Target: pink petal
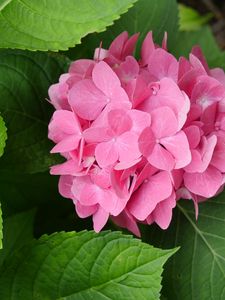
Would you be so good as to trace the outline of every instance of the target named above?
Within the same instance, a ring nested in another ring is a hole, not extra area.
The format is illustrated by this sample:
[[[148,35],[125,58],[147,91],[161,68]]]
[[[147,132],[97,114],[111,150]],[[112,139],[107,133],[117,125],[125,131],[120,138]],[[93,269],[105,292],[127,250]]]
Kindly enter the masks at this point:
[[[105,167],[111,165],[112,165],[118,160],[119,156],[118,151],[116,147],[115,142],[112,140],[108,142],[103,142],[97,145],[95,150],[95,154],[96,160],[98,163],[100,167]]]
[[[135,58],[131,56],[127,56],[124,62],[121,63],[119,67],[115,68],[115,71],[120,80],[125,83],[130,81],[131,80],[136,78],[139,72],[139,65]]]
[[[128,82],[126,86],[124,87],[128,95],[130,100],[132,103],[132,107],[135,108],[141,103],[148,98],[151,94],[150,88],[149,88],[143,75],[141,74],[139,74],[136,79],[131,80],[133,81]]]
[[[110,54],[111,54],[117,58],[120,59],[122,54],[123,48],[125,44],[125,43],[128,39],[128,33],[125,31],[124,31],[114,39],[109,48],[109,50]]]
[[[175,164],[175,160],[173,156],[170,153],[170,152],[163,148],[160,144],[156,144],[151,154],[147,158],[150,163],[151,164],[155,167],[161,170],[165,170],[170,171],[174,168]]]
[[[168,198],[158,203],[154,210],[152,214],[152,216],[155,222],[163,229],[167,229],[171,221],[172,217],[172,211],[173,209],[176,205],[175,193],[171,193],[173,194]]]
[[[108,64],[103,61],[100,61],[100,62],[96,64],[93,70],[92,75],[93,81],[97,88],[103,92],[106,96],[110,98],[113,94],[116,88],[122,86],[120,85],[120,81],[119,79],[115,73]]]
[[[141,53],[141,63],[143,66],[148,65],[149,61],[149,59],[155,49],[155,45],[154,44],[152,34],[152,30],[150,33],[149,31],[145,38],[142,44]]]
[[[116,146],[118,150],[119,156],[119,161],[122,162],[131,162],[137,159],[141,156],[141,152],[139,151],[138,142],[138,135],[132,132],[125,132],[117,138]]]
[[[147,158],[152,152],[154,148],[156,143],[156,139],[153,133],[151,128],[149,127],[148,127],[144,129],[140,136],[138,140],[139,148],[140,152]]]
[[[155,208],[158,203],[167,198],[171,195],[172,191],[172,186],[170,178],[167,172],[162,171],[153,176],[148,180],[142,184],[140,188],[134,193],[128,204],[128,208],[131,214],[137,219],[142,221],[146,219],[152,212]]]
[[[158,169],[157,169],[152,166],[147,162],[142,169],[140,173],[139,173],[135,184],[134,191],[138,189],[141,184],[147,179],[151,178],[151,176],[158,172]]]
[[[204,71],[201,69],[193,69],[192,67],[192,69],[184,74],[179,80],[178,84],[181,90],[183,90],[190,98],[193,89],[196,83],[199,76],[204,75],[205,75],[205,71]]]
[[[72,151],[77,149],[80,141],[81,140],[81,136],[79,134],[77,135],[71,135],[65,138],[56,145],[51,151],[51,153],[60,153]]]
[[[175,115],[172,110],[168,107],[159,107],[161,108],[154,109],[151,113],[151,128],[156,138],[160,139],[161,138],[173,135],[177,132],[178,125],[177,123],[177,119]]]
[[[75,204],[76,211],[78,216],[81,218],[85,218],[90,216],[94,214],[95,214],[98,209],[98,205],[86,206],[82,205],[78,200]]]
[[[67,83],[67,81],[70,77],[70,75],[68,74],[64,74],[60,76],[59,83],[58,83],[51,85],[48,91],[48,92],[50,99],[51,104],[55,107],[55,109],[71,110],[70,105],[69,107],[67,95],[69,87]]]
[[[183,130],[185,133],[186,137],[187,137],[190,148],[193,149],[197,147],[200,141],[201,135],[201,133],[199,128],[200,127],[196,126],[193,125],[188,127]]]
[[[94,60],[98,61],[103,60],[109,56],[109,51],[105,49],[101,48],[96,48],[94,52]]]
[[[111,180],[110,176],[111,172],[111,166],[110,168],[106,168],[102,169],[96,166],[90,171],[90,176],[93,183],[104,189],[106,189],[110,187],[111,185]]]
[[[97,233],[101,231],[101,229],[105,226],[107,222],[109,217],[109,213],[107,213],[104,209],[103,210],[100,206],[97,211],[93,216],[93,223],[95,232],[97,232]]]
[[[158,48],[152,53],[149,59],[148,65],[148,69],[151,75],[155,76],[155,80],[159,80],[165,77],[171,78],[172,79],[176,82],[177,81],[178,73],[178,63],[175,57],[166,51],[160,48]]]
[[[121,58],[123,59],[128,56],[130,55],[134,55],[133,54],[136,44],[137,40],[139,36],[139,33],[135,33],[137,34],[134,34],[125,42],[122,53],[122,57]]]
[[[168,36],[167,32],[164,32],[164,35],[162,43],[162,47],[166,52],[167,50],[167,42]]]
[[[90,127],[83,132],[83,136],[86,142],[89,143],[97,143],[105,141],[108,141],[113,136],[109,133],[111,133],[108,128],[109,127]]]
[[[89,206],[97,204],[104,203],[107,195],[107,190],[103,189],[95,184],[91,182],[89,183],[84,185],[84,186],[81,192],[79,202],[83,205]],[[111,208],[115,206],[115,204],[110,201],[112,199],[108,199],[108,203],[109,202],[108,206],[109,212],[110,208]]]
[[[132,126],[132,121],[128,114],[126,114],[126,111],[119,109],[113,109],[115,110],[111,110],[108,114],[108,122],[111,129],[114,133],[117,136],[122,134],[125,132],[130,130]]]
[[[202,113],[202,108],[197,104],[195,104],[193,103],[190,108],[190,111],[189,111],[185,125],[185,127],[187,127],[191,125],[193,125],[193,121],[195,121],[199,119],[201,117]]]
[[[183,181],[183,173],[184,173],[183,169],[177,169],[173,170],[169,173],[171,180],[172,183],[175,189],[175,190],[179,189]]]
[[[141,235],[140,231],[135,220],[131,214],[126,210],[124,210],[117,216],[116,217],[114,216],[111,217],[114,223],[121,227],[125,228],[132,232],[132,233],[138,237],[142,236]]]
[[[126,171],[126,169],[128,169],[134,166],[141,161],[142,158],[140,158],[142,157],[138,158],[129,162],[120,162],[115,165],[114,169],[117,170],[122,170]]]
[[[58,188],[59,186],[59,192],[63,197],[71,199],[73,198],[73,195],[71,191],[73,181],[73,177],[68,175],[61,175],[59,179],[59,183]]]
[[[215,147],[217,143],[217,137],[214,135],[205,140],[205,142],[202,147],[202,153],[197,149],[198,150],[193,150],[191,151],[192,155],[192,159],[190,164],[189,165],[185,167],[185,171],[190,173],[201,172],[201,173],[205,171],[208,167],[211,161]]]
[[[124,198],[129,197],[129,193],[130,177],[131,174],[124,178],[122,178],[123,174],[123,171],[119,170],[119,171],[114,169],[111,173],[110,175],[112,188],[117,196],[120,198]]]
[[[161,144],[172,154],[175,159],[175,164],[174,169],[179,169],[184,167],[190,163],[191,159],[191,154],[188,141],[186,136],[184,132],[182,131],[179,132],[173,136],[168,137],[161,139]]]
[[[207,73],[202,63],[198,58],[199,57],[197,57],[191,53],[189,56],[189,60],[191,64],[194,68],[194,69],[198,69],[205,73],[206,76],[207,74]]]
[[[178,129],[182,128],[186,120],[190,107],[190,101],[186,94],[184,94],[173,80],[169,78],[163,78],[160,82],[160,83],[158,91],[153,92],[152,96],[141,104],[139,108],[144,111],[152,113],[151,112],[152,110],[164,106],[166,106],[173,110],[177,118],[178,122]]]
[[[194,46],[191,51],[192,54],[199,59],[202,65],[207,73],[209,72],[209,68],[207,62],[201,49],[199,46]]]
[[[180,57],[179,60],[178,76],[178,81],[189,71],[193,68],[192,67],[189,61],[184,57]]]
[[[73,112],[65,110],[58,110],[54,112],[54,113],[48,127],[49,132],[48,137],[56,143],[62,140],[62,139],[68,135],[77,134],[81,133],[81,127],[79,121]]]
[[[192,92],[191,99],[198,104],[200,104],[202,107],[204,109],[215,102],[219,101],[225,98],[225,87],[220,84],[217,80],[211,77],[207,76],[198,76],[198,81],[194,88]]]
[[[202,168],[202,157],[201,153],[197,150],[196,149],[192,149],[191,152],[191,157],[192,155],[191,161],[184,169],[186,172],[193,173],[200,171]],[[207,167],[206,165],[206,168],[204,167],[205,170]]]
[[[110,99],[109,97],[108,99],[109,103],[108,105],[110,106],[110,110],[115,109],[122,109],[127,110],[131,109],[132,105],[132,104],[129,99],[128,96],[125,91],[122,87],[117,87],[113,92]]]
[[[213,197],[216,193],[220,187],[222,183],[222,176],[220,172],[214,167],[213,166],[209,166],[205,172],[201,173],[185,173],[184,176],[184,184],[187,189],[193,193],[207,198]]]
[[[224,87],[225,85],[225,74],[223,70],[224,69],[219,68],[215,68],[210,70],[210,75],[214,78],[218,80]]]
[[[103,189],[97,185],[93,183],[88,184],[84,185],[80,195],[80,203],[87,206],[98,204],[107,212],[115,216],[121,213],[121,212],[125,207],[128,200],[128,198],[120,198],[115,194],[114,190],[109,188],[107,189]]]
[[[72,159],[70,159],[62,164],[56,165],[51,167],[50,172],[51,175],[71,175],[76,176],[77,174],[77,173],[81,172],[82,168],[82,167],[78,162],[78,158],[76,161]]]
[[[107,103],[107,97],[98,89],[96,87],[92,81],[88,79],[86,79],[79,82],[72,87],[68,94],[69,102],[71,106],[77,114],[80,117],[87,120],[93,120],[97,118]]]
[[[79,74],[84,78],[86,73],[92,65],[93,67],[95,63],[93,60],[87,59],[80,59],[75,61],[70,65],[69,72],[70,73],[74,73]]]
[[[127,113],[131,119],[132,121],[132,131],[138,134],[140,134],[145,128],[150,126],[151,122],[151,115],[148,113],[147,113],[134,109],[130,110]]]
[[[81,177],[73,177],[73,181],[72,185],[71,190],[73,197],[71,198],[79,200],[80,201],[81,194],[83,190],[86,185],[91,185],[92,183],[89,176],[83,176]]]
[[[216,146],[213,154],[212,159],[210,163],[219,170],[224,173],[225,171],[225,140],[223,137],[217,136],[218,142]]]

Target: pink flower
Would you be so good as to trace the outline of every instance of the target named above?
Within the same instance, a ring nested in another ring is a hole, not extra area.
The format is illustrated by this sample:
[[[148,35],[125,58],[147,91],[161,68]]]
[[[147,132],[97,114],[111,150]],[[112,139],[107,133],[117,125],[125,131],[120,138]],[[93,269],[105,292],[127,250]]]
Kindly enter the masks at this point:
[[[50,174],[59,175],[59,191],[62,196],[72,200],[79,217],[84,218],[92,216],[95,231],[100,231],[110,218],[118,225],[127,229],[139,236],[138,222],[149,224],[155,223],[163,229],[168,227],[172,219],[173,209],[180,198],[193,200],[197,218],[198,212],[198,203],[219,193],[223,188],[225,181],[225,74],[221,68],[210,69],[200,48],[194,47],[188,59],[182,57],[178,60],[167,51],[167,35],[165,34],[161,47],[154,43],[150,31],[143,42],[139,62],[133,56],[138,34],[128,37],[128,32],[123,32],[113,41],[108,50],[101,48],[95,49],[94,59],[81,59],[72,63],[67,73],[60,76],[59,82],[49,88],[50,101],[56,109],[49,124],[49,137],[55,144],[51,152],[61,154],[65,159],[64,163],[51,167]]]

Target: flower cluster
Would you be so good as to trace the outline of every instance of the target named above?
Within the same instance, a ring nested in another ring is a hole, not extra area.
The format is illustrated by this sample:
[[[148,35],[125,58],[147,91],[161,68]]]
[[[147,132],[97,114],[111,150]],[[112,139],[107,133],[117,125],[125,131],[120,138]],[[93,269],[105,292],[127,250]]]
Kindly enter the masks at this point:
[[[59,184],[60,193],[74,202],[77,214],[82,218],[92,216],[95,231],[100,231],[106,223],[109,217],[117,224],[139,235],[138,222],[150,224],[155,222],[165,230],[170,224],[173,209],[180,198],[193,199],[197,213],[198,202],[215,195],[223,188],[225,169],[225,74],[220,68],[210,69],[199,47],[194,47],[188,59],[182,57],[178,60],[167,51],[167,38],[166,33],[161,46],[154,44],[151,31],[147,35],[142,45],[139,61],[134,58],[133,53],[139,34],[128,37],[127,32],[123,32],[113,41],[108,50],[96,48],[93,60],[85,59],[78,60],[72,63],[67,73],[61,76],[58,83],[51,86],[49,90],[50,101],[56,109],[49,125],[49,138],[56,144],[51,153],[59,153],[66,159],[65,163],[51,167],[51,174],[60,175]]]

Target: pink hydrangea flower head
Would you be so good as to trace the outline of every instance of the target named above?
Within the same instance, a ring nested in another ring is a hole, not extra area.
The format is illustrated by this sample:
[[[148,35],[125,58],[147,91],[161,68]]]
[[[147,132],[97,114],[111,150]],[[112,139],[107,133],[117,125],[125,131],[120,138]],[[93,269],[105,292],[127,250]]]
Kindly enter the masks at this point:
[[[51,152],[60,154],[65,158],[65,162],[51,167],[50,174],[59,176],[59,191],[62,196],[72,200],[79,218],[92,217],[95,231],[99,232],[110,218],[118,225],[126,228],[140,237],[138,222],[149,224],[155,223],[163,229],[167,228],[171,222],[173,209],[180,198],[192,200],[198,217],[198,203],[214,196],[222,190],[225,182],[225,74],[221,68],[210,69],[200,47],[194,46],[188,58],[181,57],[177,60],[167,49],[167,34],[165,34],[161,47],[154,43],[152,32],[149,32],[143,42],[139,61],[133,55],[139,34],[129,37],[127,32],[122,32],[112,43],[108,49],[96,48],[93,59],[81,59],[71,63],[68,73],[61,75],[58,82],[49,88],[50,101],[55,109],[49,125],[49,137],[55,144]]]

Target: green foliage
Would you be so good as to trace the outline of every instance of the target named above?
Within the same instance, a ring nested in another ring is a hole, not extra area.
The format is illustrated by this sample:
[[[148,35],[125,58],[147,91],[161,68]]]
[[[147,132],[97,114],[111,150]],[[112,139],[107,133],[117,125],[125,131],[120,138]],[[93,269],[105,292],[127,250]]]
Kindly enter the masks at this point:
[[[7,130],[3,119],[0,115],[0,156],[2,156],[4,151],[6,141],[7,137]]]
[[[141,44],[146,35],[149,31],[153,31],[154,35],[154,39],[157,43],[161,44],[163,37],[165,32],[167,32],[169,37],[169,43],[171,44],[175,41],[176,37],[177,30],[178,24],[178,13],[176,0],[160,0],[156,1],[152,0],[148,1],[143,0],[139,0],[129,11],[127,15],[123,15],[119,20],[115,22],[114,26],[110,27],[108,31],[102,34],[103,41],[112,41],[114,37],[118,35],[121,31],[126,30],[131,34],[139,32],[140,33],[139,40]]]
[[[11,257],[13,252],[15,249],[19,249],[29,241],[33,239],[33,228],[34,216],[35,212],[34,210],[30,210],[30,211],[25,212],[13,215],[13,216],[5,218],[4,221],[4,226],[3,233],[4,231],[3,244],[3,248],[0,253],[0,267],[4,261],[7,257]]]
[[[29,244],[16,253],[13,257],[6,260],[5,268],[1,269],[0,282],[0,298],[3,300],[14,299],[18,300],[33,299],[100,299],[119,299],[123,300],[142,299],[154,300],[159,298],[161,286],[161,279],[162,267],[165,262],[176,250],[163,250],[154,248],[135,239],[130,236],[125,236],[118,232],[111,233],[106,231],[99,234],[91,232],[82,232],[78,233],[70,232],[66,233],[57,233],[50,236],[43,236],[39,241],[35,241]]]
[[[197,299],[206,300],[210,299],[215,300],[220,299],[224,299],[225,295],[224,285],[225,279],[225,230],[224,232],[225,220],[224,210],[225,204],[225,199],[224,192],[216,198],[207,201],[199,205],[199,216],[197,222],[194,214],[193,203],[188,200],[179,202],[169,229],[165,231],[159,230],[155,227],[146,229],[145,236],[146,240],[158,247],[166,248],[170,247],[181,246],[181,248],[173,258],[168,262],[164,273],[163,290],[163,294],[169,299],[177,300],[181,299],[186,300],[192,300]]]
[[[213,16],[211,13],[209,13],[205,15],[200,15],[197,11],[192,8],[182,4],[180,4],[179,7],[179,26],[181,31],[192,31],[200,29],[202,26],[203,25],[207,24],[209,21]]]
[[[188,56],[190,52],[192,47],[195,45],[200,45],[208,62],[210,67],[221,67],[225,69],[225,52],[222,52],[219,48],[215,40],[209,27],[202,27],[200,30],[192,32],[186,32],[182,31],[178,33],[177,41],[176,42],[171,49],[172,53],[178,57],[181,56]]]
[[[7,137],[7,132],[6,134],[7,130],[5,124],[2,117],[0,115],[0,156],[2,156],[4,151],[5,144]],[[0,250],[2,247],[2,243],[3,233],[2,234],[3,227],[2,216],[1,203],[0,206]]]
[[[20,1],[14,0],[7,0],[0,2],[0,48],[14,48],[45,51],[46,50],[65,50],[79,43],[81,38],[91,32],[99,32],[105,30],[107,26],[112,24],[114,20],[118,19],[120,15],[128,10],[136,0],[112,0],[108,1],[102,0],[95,1],[89,0],[76,1],[66,0],[41,0],[37,1],[27,0]]]
[[[54,162],[56,157],[49,154],[51,148],[51,144],[47,137],[47,127],[52,111],[51,105],[46,101],[48,88],[53,83],[57,81],[60,74],[64,72],[68,62],[67,59],[56,54],[36,53],[14,50],[0,50],[0,110],[6,123],[8,130],[8,139],[6,147],[6,152],[0,162],[0,169],[9,169],[32,173],[45,170]]]
[[[0,115],[0,157],[5,152],[0,161],[0,193],[1,207],[4,218],[4,226],[2,230],[2,218],[0,209],[0,300],[13,300],[100,299],[130,300],[159,299],[160,294],[163,265],[176,250],[164,250],[155,248],[129,236],[116,232],[103,232],[99,234],[85,231],[55,233],[49,236],[45,235],[38,240],[33,240],[43,234],[62,231],[89,229],[92,225],[90,220],[84,221],[74,216],[74,206],[72,202],[59,196],[57,188],[58,178],[51,176],[46,172],[49,166],[58,162],[58,157],[49,154],[52,145],[47,138],[47,127],[53,111],[51,105],[46,101],[48,88],[51,84],[57,82],[60,74],[66,72],[70,61],[66,56],[74,59],[92,57],[101,40],[105,49],[117,35],[126,30],[131,34],[140,32],[138,48],[149,30],[153,31],[155,41],[160,45],[165,31],[168,31],[169,50],[177,56],[187,56],[193,45],[199,44],[202,48],[210,67],[225,67],[225,53],[219,49],[209,28],[201,26],[209,20],[209,15],[203,16],[186,7],[180,6],[180,22],[182,31],[178,31],[178,8],[176,0],[106,0],[86,0],[82,1],[60,0],[0,0],[0,48],[15,48],[35,50],[66,50],[82,40],[82,44],[64,52],[65,56],[50,52],[46,53],[17,50],[0,50],[0,113],[4,119]],[[194,209],[191,201],[179,201],[170,228],[164,232],[155,226],[143,226],[143,240],[163,249],[172,249],[176,246],[182,247],[167,264],[163,277],[163,292],[162,299],[173,300],[216,300],[225,298],[225,248],[224,213],[225,197],[222,195],[199,205],[200,212],[198,222],[194,216]],[[111,23],[107,31],[101,32]],[[6,125],[8,136],[6,147]]]
[[[94,49],[99,46],[102,40],[103,48],[107,48],[115,37],[123,31],[128,31],[129,34],[140,33],[138,47],[137,47],[139,51],[140,45],[148,32],[153,31],[154,35],[154,39],[157,43],[161,44],[165,32],[167,32],[169,37],[168,41],[170,46],[172,46],[176,39],[176,35],[178,30],[178,10],[176,0],[138,0],[131,9],[118,20],[116,21],[114,25],[108,28],[107,31],[99,34],[91,34],[82,40],[82,44],[70,50],[67,54],[71,58],[84,57],[84,52],[86,57],[93,57]]]
[[[0,249],[2,249],[2,245],[3,231],[2,233],[3,229],[2,214],[1,205],[0,208]]]

